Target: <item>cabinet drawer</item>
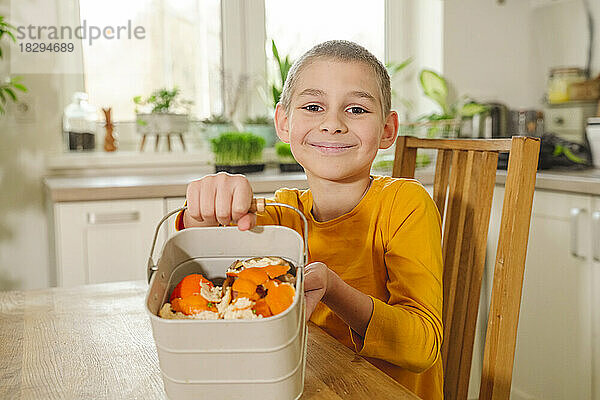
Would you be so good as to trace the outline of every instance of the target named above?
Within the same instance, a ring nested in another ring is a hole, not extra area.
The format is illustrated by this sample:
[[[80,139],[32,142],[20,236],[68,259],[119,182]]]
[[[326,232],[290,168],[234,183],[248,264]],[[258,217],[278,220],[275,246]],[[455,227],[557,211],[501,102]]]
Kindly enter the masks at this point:
[[[585,213],[589,213],[590,209],[590,200],[589,196],[583,195],[561,193],[554,191],[538,190],[534,192],[533,206],[532,211],[535,216],[540,216],[551,218],[568,220],[571,215],[571,210],[574,208],[581,208]]]
[[[140,200],[127,200],[65,203],[59,203],[54,206],[55,216],[55,226],[57,278],[58,286],[72,286],[82,284],[145,279],[146,275],[146,266],[155,226],[164,213],[164,204],[162,199],[144,199]],[[159,237],[159,248],[164,238],[164,234]]]

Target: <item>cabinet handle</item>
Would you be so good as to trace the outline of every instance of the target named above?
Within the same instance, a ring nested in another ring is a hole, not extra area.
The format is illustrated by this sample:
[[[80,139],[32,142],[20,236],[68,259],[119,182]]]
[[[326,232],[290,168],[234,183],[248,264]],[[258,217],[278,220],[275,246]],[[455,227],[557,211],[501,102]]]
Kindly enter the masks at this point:
[[[98,224],[121,223],[126,223],[135,222],[139,221],[140,217],[140,211],[133,211],[131,212],[125,212],[103,213],[88,213],[87,218],[88,224]]]
[[[599,248],[598,243],[600,240],[600,211],[596,211],[592,213],[593,226],[592,224],[592,255],[594,261],[600,262],[600,256],[598,253]]]
[[[570,210],[571,232],[570,251],[573,256],[580,259],[584,259],[584,256],[578,254],[578,244],[579,218],[581,214],[585,212],[585,210],[581,208],[573,208]]]

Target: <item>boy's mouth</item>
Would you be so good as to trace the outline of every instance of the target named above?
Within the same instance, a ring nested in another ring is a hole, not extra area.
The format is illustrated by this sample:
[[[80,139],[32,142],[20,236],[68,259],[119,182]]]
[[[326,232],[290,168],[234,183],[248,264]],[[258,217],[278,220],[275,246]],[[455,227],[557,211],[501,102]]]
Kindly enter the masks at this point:
[[[356,145],[349,144],[329,142],[309,142],[308,144],[313,147],[322,152],[327,153],[340,153],[352,148]]]

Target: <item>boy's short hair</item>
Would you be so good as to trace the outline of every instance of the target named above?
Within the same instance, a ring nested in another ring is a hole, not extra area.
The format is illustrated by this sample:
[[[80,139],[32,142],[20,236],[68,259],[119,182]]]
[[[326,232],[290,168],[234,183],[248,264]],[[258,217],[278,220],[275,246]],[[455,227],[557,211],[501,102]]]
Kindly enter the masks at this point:
[[[383,63],[376,58],[372,53],[362,46],[353,42],[344,40],[331,40],[319,44],[315,46],[302,55],[293,65],[290,69],[287,76],[280,99],[280,103],[288,116],[291,104],[291,98],[301,71],[315,61],[322,59],[328,59],[347,62],[357,62],[365,64],[372,69],[376,77],[380,91],[380,100],[384,121],[391,110],[391,90],[390,77]]]

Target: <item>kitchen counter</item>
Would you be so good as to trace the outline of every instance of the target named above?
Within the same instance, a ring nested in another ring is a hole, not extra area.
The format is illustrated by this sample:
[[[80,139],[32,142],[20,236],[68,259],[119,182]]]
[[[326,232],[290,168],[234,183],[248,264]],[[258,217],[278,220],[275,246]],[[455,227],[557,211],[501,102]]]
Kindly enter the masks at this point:
[[[69,289],[59,288],[20,292],[0,292],[0,381],[0,398],[40,399],[166,399],[160,372],[157,355],[149,320],[144,305],[147,283],[140,281],[81,286]],[[303,399],[339,400],[344,399],[418,399],[415,395],[313,324],[309,323],[307,360]]]
[[[128,199],[142,198],[181,197],[185,196],[187,184],[191,181],[213,172],[212,166],[203,166],[188,172],[173,174],[146,175],[98,176],[72,177],[45,177],[44,182],[50,200],[54,202]],[[578,171],[550,170],[537,172],[536,189],[549,190],[596,195],[600,195],[600,168]],[[308,188],[305,173],[280,173],[277,168],[267,168],[264,172],[247,175],[255,193],[271,193],[282,187],[304,189]],[[433,169],[417,170],[416,176],[425,186],[433,183]],[[500,170],[497,173],[497,184],[504,185],[506,178],[506,171]]]
[[[44,183],[50,199],[54,202],[83,201],[167,197],[181,197],[185,196],[188,183],[203,176],[214,172],[213,166],[199,168],[189,172],[176,174],[144,175],[65,177],[44,177]],[[267,168],[265,171],[246,175],[252,186],[254,193],[270,193],[282,187],[304,189],[308,188],[305,173],[280,173],[278,168]]]

